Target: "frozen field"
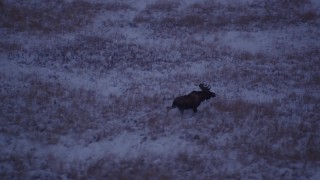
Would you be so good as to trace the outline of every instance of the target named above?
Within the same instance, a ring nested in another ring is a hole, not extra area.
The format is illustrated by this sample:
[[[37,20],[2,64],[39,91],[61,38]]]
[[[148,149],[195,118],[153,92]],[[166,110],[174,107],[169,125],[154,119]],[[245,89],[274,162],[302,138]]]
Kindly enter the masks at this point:
[[[196,0],[107,0],[0,0],[0,179],[199,179],[320,179],[320,3],[316,0],[211,0],[206,1]],[[171,106],[174,98],[199,89],[198,85],[203,82],[209,84],[218,97],[202,103],[195,114],[187,110],[182,117],[177,109],[166,114],[166,107]]]

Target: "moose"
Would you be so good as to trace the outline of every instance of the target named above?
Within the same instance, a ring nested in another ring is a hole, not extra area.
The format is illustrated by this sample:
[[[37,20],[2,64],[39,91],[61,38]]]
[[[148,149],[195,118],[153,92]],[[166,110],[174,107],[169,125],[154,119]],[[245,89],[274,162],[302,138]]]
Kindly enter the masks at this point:
[[[206,84],[202,83],[198,85],[200,86],[201,91],[193,91],[187,95],[177,97],[174,100],[171,107],[167,107],[167,114],[171,109],[178,108],[181,114],[181,118],[182,117],[184,110],[192,109],[195,114],[197,111],[197,109],[201,102],[205,100],[209,100],[212,96],[212,98],[216,96],[216,94],[210,91],[210,87]]]

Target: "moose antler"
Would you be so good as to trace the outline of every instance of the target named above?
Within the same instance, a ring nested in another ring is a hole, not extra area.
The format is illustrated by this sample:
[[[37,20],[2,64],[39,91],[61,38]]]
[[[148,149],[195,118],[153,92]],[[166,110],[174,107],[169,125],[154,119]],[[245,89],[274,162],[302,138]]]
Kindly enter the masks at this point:
[[[202,83],[200,84],[199,85],[200,89],[204,91],[210,91],[210,86],[206,84]]]

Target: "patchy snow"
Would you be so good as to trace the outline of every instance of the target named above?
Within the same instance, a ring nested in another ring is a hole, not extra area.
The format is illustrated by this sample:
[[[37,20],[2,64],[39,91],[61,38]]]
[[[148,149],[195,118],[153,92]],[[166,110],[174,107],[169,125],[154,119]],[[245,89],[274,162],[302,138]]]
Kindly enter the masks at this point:
[[[79,1],[67,0],[50,2],[58,8],[42,12],[49,5],[43,0],[24,1],[18,0],[4,0],[5,16],[1,16],[0,46],[0,175],[5,179],[101,179],[118,179],[130,177],[140,179],[231,179],[320,179],[319,151],[320,147],[319,98],[319,24],[318,1],[310,0],[311,4],[299,5],[300,1],[283,10],[283,4],[274,0],[260,6],[253,0],[204,2],[199,0],[161,1],[134,0],[124,1]],[[202,103],[195,115],[190,109],[182,115],[176,108],[166,115],[166,107],[170,106],[175,97],[198,91],[200,83],[207,83],[218,96]],[[60,23],[70,23],[74,29]],[[70,4],[74,5],[66,9],[61,8]],[[238,17],[233,16],[241,11]]]
[[[268,33],[259,32],[255,33],[244,32],[234,31],[229,31],[224,34],[218,35],[223,39],[221,40],[223,44],[231,47],[237,50],[246,51],[253,53],[255,53],[268,50],[271,46],[273,37],[270,37],[270,34]]]
[[[181,152],[193,152],[197,150],[193,145],[183,140],[178,137],[173,135],[169,137],[161,137],[158,139],[149,139],[135,133],[124,132],[111,139],[107,139],[87,145],[81,144],[76,145],[76,144],[65,146],[62,144],[54,145],[43,147],[41,145],[33,146],[29,147],[30,142],[18,140],[20,141],[15,144],[16,152],[20,149],[27,152],[33,149],[37,149],[37,154],[35,155],[39,158],[46,157],[50,155],[56,156],[57,159],[61,159],[61,161],[65,161],[65,163],[79,161],[84,163],[90,159],[91,160],[95,161],[104,156],[108,157],[109,156],[116,157],[120,159],[124,158],[128,159],[132,159],[148,154],[154,156],[158,156],[164,158],[172,157]]]

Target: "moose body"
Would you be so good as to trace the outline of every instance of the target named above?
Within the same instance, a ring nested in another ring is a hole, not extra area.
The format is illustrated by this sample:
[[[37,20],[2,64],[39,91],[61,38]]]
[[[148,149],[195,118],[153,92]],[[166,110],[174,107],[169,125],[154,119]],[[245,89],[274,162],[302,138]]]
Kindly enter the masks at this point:
[[[195,114],[197,111],[198,106],[200,105],[202,101],[210,99],[211,97],[215,97],[216,95],[216,94],[210,91],[210,87],[201,83],[199,86],[201,90],[202,91],[193,91],[187,95],[182,96],[175,98],[172,104],[172,106],[167,108],[167,112],[172,109],[177,108],[178,108],[181,113],[181,115],[183,114],[184,110],[192,109]]]

